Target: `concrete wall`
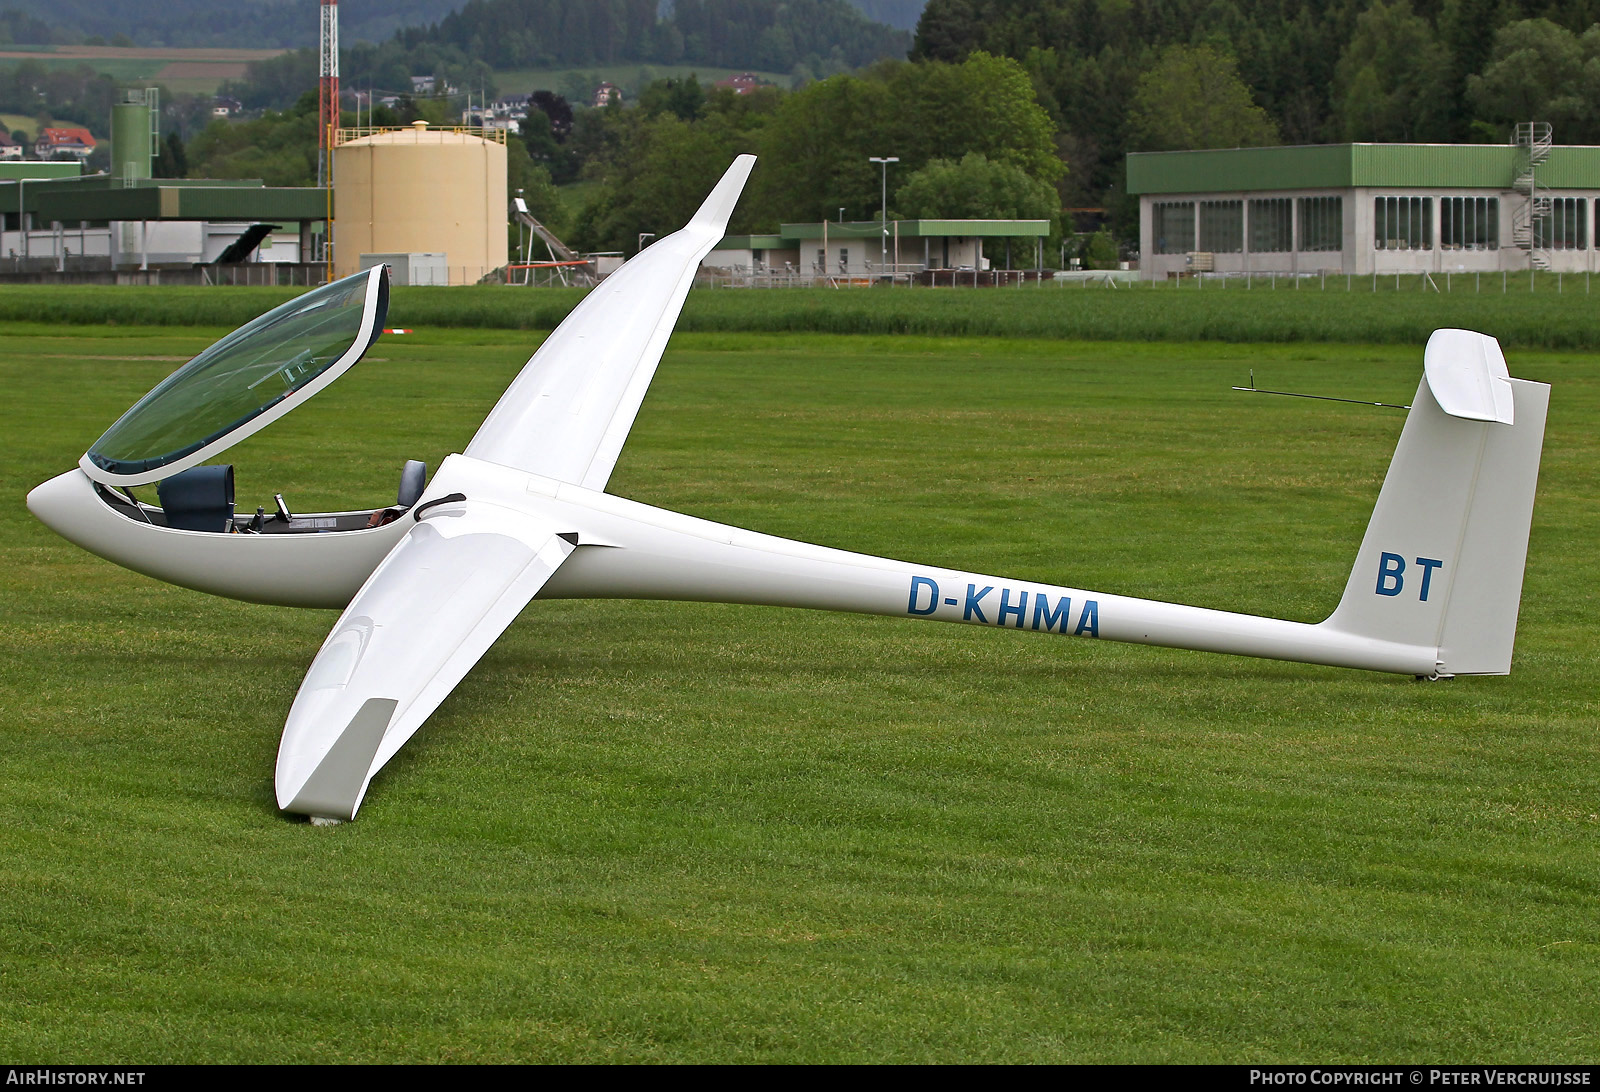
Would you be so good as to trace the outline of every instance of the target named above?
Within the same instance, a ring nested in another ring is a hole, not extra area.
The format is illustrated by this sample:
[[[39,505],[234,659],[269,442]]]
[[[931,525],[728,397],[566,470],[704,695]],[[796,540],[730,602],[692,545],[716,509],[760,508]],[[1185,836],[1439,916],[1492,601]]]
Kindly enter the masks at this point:
[[[902,272],[930,269],[990,269],[991,259],[1004,257],[1005,240],[970,237],[925,237],[905,235],[898,239],[898,252],[892,226],[886,246],[879,236],[841,238],[830,234],[826,241],[826,259],[818,259],[825,242],[820,238],[802,240],[797,247],[766,250],[731,248],[713,250],[701,267],[740,273],[764,269],[781,274],[787,261],[796,275],[865,277],[882,274],[895,265]],[[1031,266],[1037,246],[1030,237],[1013,241],[1013,261]]]
[[[707,270],[716,270],[732,273],[768,272],[783,273],[787,268],[799,275],[800,252],[798,248],[776,248],[768,249],[734,248],[723,249],[719,248],[712,251],[702,263],[701,268]]]

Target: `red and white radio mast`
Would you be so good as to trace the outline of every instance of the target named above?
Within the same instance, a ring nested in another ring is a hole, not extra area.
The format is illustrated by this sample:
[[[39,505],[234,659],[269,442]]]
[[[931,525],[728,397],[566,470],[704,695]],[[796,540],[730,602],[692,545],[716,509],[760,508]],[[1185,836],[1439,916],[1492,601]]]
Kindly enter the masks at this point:
[[[334,211],[332,198],[333,164],[332,153],[340,117],[338,25],[337,0],[321,0],[320,10],[319,120],[318,185],[326,188],[328,209],[323,242],[323,259],[326,264],[326,278],[331,281],[333,272],[332,236]]]
[[[339,90],[338,0],[321,0],[320,11],[319,123],[318,185],[323,186],[332,185],[332,151],[335,133],[340,121]]]

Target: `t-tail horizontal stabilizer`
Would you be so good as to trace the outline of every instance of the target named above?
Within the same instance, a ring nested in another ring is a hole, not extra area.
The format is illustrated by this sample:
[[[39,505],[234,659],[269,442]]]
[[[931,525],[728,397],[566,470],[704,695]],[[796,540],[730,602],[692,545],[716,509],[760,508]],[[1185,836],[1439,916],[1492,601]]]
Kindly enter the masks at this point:
[[[1425,370],[1342,600],[1323,627],[1344,634],[1437,649],[1435,676],[1507,673],[1510,669],[1549,395],[1547,384],[1510,378],[1498,342],[1485,334],[1444,328],[1431,335],[1425,354]]]

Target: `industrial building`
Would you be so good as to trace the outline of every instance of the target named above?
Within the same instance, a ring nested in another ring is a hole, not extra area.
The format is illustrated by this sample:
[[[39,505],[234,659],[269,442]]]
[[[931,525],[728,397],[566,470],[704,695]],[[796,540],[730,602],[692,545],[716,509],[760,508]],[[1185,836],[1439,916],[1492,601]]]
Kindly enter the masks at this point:
[[[152,179],[161,116],[155,88],[128,90],[112,108],[111,171],[84,177],[80,161],[95,144],[87,130],[45,130],[52,152],[73,157],[62,163],[21,162],[0,152],[0,279],[69,278],[148,282],[160,279],[311,285],[381,263],[391,265],[396,283],[474,284],[508,265],[508,215],[505,128],[431,128],[424,122],[401,128],[340,128],[337,1],[320,0],[318,161],[316,187],[265,187],[260,180]]]
[[[1578,272],[1595,270],[1595,199],[1600,196],[1600,147],[1553,145],[1549,125],[1519,125],[1516,143],[1501,145],[1347,144],[1129,154],[1128,190],[1140,199],[1140,270],[1146,280],[1199,272],[1250,273],[1425,274],[1547,270]]]
[[[1000,264],[1012,269],[1017,262],[1038,269],[1042,244],[1052,228],[1049,220],[926,220],[859,221],[782,224],[777,234],[726,236],[704,261],[702,268],[732,274],[790,276],[801,278],[868,279],[889,274],[918,274],[930,271],[983,271]]]
[[[319,284],[328,277],[328,230],[331,214],[335,229],[333,275],[343,276],[381,261],[392,266],[397,283],[473,284],[508,262],[505,133],[479,129],[430,129],[423,121],[401,129],[336,130],[333,187],[268,187],[256,180],[152,179],[158,112],[153,92],[129,91],[113,109],[111,172],[84,176],[80,161],[0,161],[0,275],[12,279],[109,276],[144,283],[152,280]]]
[[[266,187],[258,180],[156,179],[151,177],[159,113],[153,89],[129,91],[113,108],[111,172],[84,176],[79,160],[46,162],[0,161],[0,271],[13,277],[58,274],[139,274],[142,281],[154,272],[180,270],[192,276],[198,264],[273,263],[273,279],[304,283],[322,279],[309,268],[319,259],[330,199],[325,189]]]
[[[212,263],[253,261],[280,264],[312,263],[320,235],[314,233],[326,218],[326,195],[320,190],[264,187],[259,181],[125,179],[110,175],[62,178],[17,178],[0,182],[0,209],[4,209],[4,230],[0,232],[0,271],[19,274],[50,272],[145,271]]]
[[[397,279],[404,284],[413,270],[427,272],[426,283],[473,284],[508,264],[507,166],[504,130],[474,128],[431,128],[423,120],[400,129],[339,129],[333,150],[335,231],[334,276],[346,276],[381,260],[395,267]],[[395,262],[397,256],[429,254],[428,262]],[[448,273],[441,283],[435,271],[442,268]]]

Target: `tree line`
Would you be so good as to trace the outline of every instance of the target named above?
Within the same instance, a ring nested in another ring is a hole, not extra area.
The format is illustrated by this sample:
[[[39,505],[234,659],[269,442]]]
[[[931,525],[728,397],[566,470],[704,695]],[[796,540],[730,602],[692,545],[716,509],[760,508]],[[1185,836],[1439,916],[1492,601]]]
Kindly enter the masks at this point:
[[[1127,151],[1281,143],[1374,142],[1504,142],[1516,121],[1551,120],[1559,143],[1600,142],[1600,0],[1097,0],[929,0],[916,30],[913,58],[950,62],[979,50],[1015,58],[1027,69],[1041,104],[1058,126],[1060,150],[1071,180],[1066,197],[1071,204],[1117,204]]]
[[[859,68],[884,58],[905,58],[911,44],[911,34],[870,20],[846,0],[677,0],[665,15],[658,14],[658,0],[474,0],[433,24],[406,29],[379,43],[353,42],[341,50],[341,74],[350,86],[395,92],[409,89],[411,75],[431,75],[474,94],[493,96],[498,89],[496,72],[516,69],[630,65],[703,65],[787,74],[802,82]],[[317,78],[316,51],[302,48],[250,66],[245,79],[227,84],[223,91],[250,109],[285,109]]]
[[[657,82],[633,108],[579,111],[566,145],[580,176],[598,185],[571,225],[573,243],[585,249],[634,251],[639,233],[669,231],[686,221],[735,154],[753,151],[761,160],[729,229],[735,233],[776,232],[781,223],[874,218],[884,211],[881,194],[886,178],[868,157],[897,156],[887,175],[889,219],[967,217],[1056,220],[1061,207],[1055,184],[1064,169],[1056,153],[1054,124],[1037,102],[1025,70],[1018,62],[978,52],[955,64],[883,62],[859,74],[836,76],[787,93],[772,89],[742,96],[725,89],[706,91],[693,80]],[[539,157],[540,142],[530,138],[527,147]]]

